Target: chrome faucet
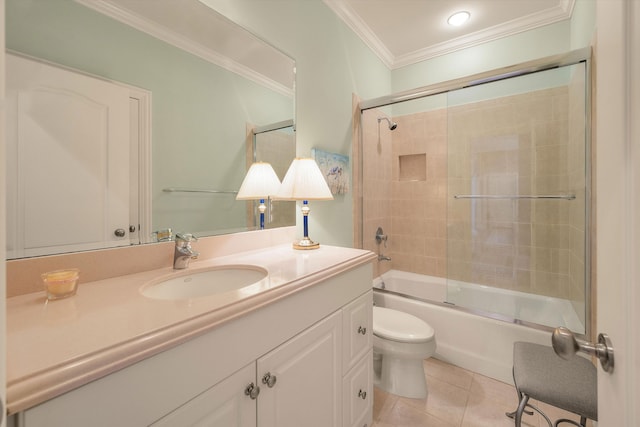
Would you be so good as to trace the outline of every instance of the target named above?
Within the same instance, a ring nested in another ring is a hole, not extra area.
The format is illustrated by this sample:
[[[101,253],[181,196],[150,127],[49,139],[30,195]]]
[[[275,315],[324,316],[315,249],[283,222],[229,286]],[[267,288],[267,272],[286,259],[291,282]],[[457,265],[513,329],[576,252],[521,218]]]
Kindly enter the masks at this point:
[[[175,238],[174,263],[172,268],[176,269],[186,269],[189,265],[190,260],[198,257],[199,253],[191,248],[191,242],[198,240],[196,236],[188,233],[176,233]]]
[[[385,256],[380,250],[380,246],[383,242],[385,249],[387,246],[387,242],[388,236],[386,235],[381,227],[378,227],[376,231],[375,239],[378,246],[378,261],[389,261],[393,260],[388,256]]]
[[[382,228],[383,227],[378,227],[376,231],[375,239],[377,244],[379,245],[384,242],[384,246],[386,249],[387,245],[387,241],[388,237],[384,232]]]

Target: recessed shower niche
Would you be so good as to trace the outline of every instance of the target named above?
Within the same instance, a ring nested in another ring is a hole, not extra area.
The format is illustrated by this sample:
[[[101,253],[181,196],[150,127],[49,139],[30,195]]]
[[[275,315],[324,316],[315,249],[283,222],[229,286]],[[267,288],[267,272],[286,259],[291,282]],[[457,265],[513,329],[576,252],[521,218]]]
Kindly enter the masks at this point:
[[[399,181],[426,181],[427,173],[426,153],[403,155],[398,156],[399,162]]]

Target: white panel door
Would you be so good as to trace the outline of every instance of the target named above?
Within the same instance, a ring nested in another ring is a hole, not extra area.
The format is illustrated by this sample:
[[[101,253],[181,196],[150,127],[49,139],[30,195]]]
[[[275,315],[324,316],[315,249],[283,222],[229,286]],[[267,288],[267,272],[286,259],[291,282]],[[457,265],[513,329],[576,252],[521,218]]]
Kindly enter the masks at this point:
[[[261,358],[257,362],[257,377],[261,391],[258,400],[258,426],[263,427],[341,427],[341,390],[342,386],[341,361],[341,313],[337,312]],[[261,381],[267,373],[271,381]]]
[[[609,334],[614,349],[615,365],[612,373],[604,372],[598,363],[598,425],[604,427],[640,427],[640,335],[637,328],[640,323],[640,194],[640,86],[638,80],[640,73],[640,1],[610,0],[596,2],[597,25],[596,56],[596,173],[597,307],[597,332]]]
[[[50,253],[75,251],[122,245],[128,243],[129,213],[129,110],[129,91],[121,86],[92,77],[14,55],[7,55],[7,96],[8,232],[8,256],[31,256]],[[124,235],[116,235],[116,229],[124,229]]]
[[[3,300],[0,303],[0,427],[6,427],[6,319],[6,263],[2,262],[0,268],[0,298]],[[0,0],[0,99],[5,99],[5,41],[4,37],[5,31],[5,4],[4,0]],[[6,237],[5,202],[0,194],[0,260],[5,260]],[[0,132],[0,188],[5,188],[5,175],[4,171],[5,159],[5,132]],[[0,106],[0,129],[5,129],[5,103]]]

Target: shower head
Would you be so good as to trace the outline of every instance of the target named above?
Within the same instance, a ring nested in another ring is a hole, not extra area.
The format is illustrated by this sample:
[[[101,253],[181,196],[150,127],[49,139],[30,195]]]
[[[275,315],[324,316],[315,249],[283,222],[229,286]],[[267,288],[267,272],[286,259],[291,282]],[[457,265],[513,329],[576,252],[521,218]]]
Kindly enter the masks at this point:
[[[379,124],[382,120],[386,120],[388,122],[389,128],[389,129],[393,131],[394,130],[397,128],[397,123],[390,121],[390,119],[386,117],[378,117],[378,122]]]

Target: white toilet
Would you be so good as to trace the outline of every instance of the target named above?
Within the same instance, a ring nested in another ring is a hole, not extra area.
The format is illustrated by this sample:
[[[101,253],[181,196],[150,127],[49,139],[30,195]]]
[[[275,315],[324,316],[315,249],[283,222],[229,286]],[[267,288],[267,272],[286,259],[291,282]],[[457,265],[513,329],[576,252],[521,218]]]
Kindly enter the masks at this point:
[[[432,356],[436,349],[435,333],[432,327],[422,320],[408,313],[381,307],[373,306],[373,326],[374,374],[374,382],[376,386],[390,393],[411,398],[425,398],[427,394],[427,384],[423,364],[423,360]]]

